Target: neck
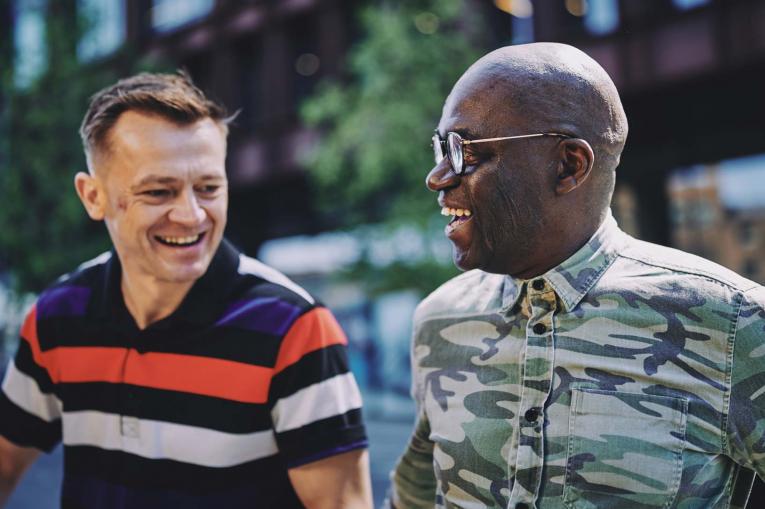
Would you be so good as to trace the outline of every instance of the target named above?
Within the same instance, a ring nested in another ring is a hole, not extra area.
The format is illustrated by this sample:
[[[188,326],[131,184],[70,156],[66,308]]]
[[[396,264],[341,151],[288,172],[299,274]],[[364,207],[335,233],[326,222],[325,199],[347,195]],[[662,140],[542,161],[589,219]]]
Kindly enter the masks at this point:
[[[555,239],[551,242],[547,242],[539,248],[539,256],[528,257],[538,262],[510,275],[520,279],[531,279],[541,275],[556,267],[569,258],[590,240],[606,218],[607,213],[605,211],[601,216],[584,219],[580,222],[574,221],[568,223],[557,229],[548,227],[545,239]]]
[[[179,306],[191,288],[194,282],[174,283],[162,282],[154,279],[148,280],[127,276],[123,271],[121,283],[121,288],[126,307],[141,330],[173,313]]]

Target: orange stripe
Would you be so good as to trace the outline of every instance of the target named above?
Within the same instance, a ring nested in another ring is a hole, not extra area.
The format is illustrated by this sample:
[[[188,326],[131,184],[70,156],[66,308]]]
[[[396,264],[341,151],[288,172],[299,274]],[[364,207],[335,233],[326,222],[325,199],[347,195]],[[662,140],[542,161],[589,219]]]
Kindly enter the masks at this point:
[[[343,331],[329,310],[325,308],[315,308],[297,319],[284,337],[273,372],[278,373],[298,361],[304,356],[309,353],[329,346],[338,344],[347,345],[347,339]]]
[[[250,403],[263,403],[267,402],[271,376],[274,371],[270,368],[250,365],[233,361],[185,355],[161,353],[148,353],[141,356],[135,352],[136,360],[128,362],[125,379],[125,383],[197,394]]]
[[[121,382],[123,365],[128,350],[124,348],[110,347],[58,347],[41,353],[45,363],[49,368],[49,375],[54,383],[108,382],[115,383]]]
[[[43,360],[40,349],[37,330],[36,313],[36,305],[35,303],[27,314],[21,329],[21,335],[22,339],[26,340],[30,347],[34,361],[39,365],[44,368],[46,367]]]
[[[188,355],[161,353],[140,354],[133,349],[102,347],[58,347],[42,354],[47,364],[56,367],[50,372],[54,383],[72,383],[95,382],[123,383],[152,388],[197,394],[250,403],[266,403],[272,369],[233,361]]]
[[[124,383],[146,387],[184,392],[250,403],[267,403],[272,369],[226,360],[187,355],[159,353],[140,354],[132,349],[112,347],[58,347],[41,353],[37,337],[34,307],[22,327],[22,336],[30,345],[35,362],[47,370],[53,383],[76,383],[95,382]]]

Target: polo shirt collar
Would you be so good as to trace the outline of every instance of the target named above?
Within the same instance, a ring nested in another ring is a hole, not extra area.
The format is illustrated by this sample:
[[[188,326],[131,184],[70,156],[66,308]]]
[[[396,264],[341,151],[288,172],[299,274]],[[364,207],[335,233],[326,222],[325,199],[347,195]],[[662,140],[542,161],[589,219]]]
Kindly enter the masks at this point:
[[[567,312],[575,308],[583,298],[612,264],[628,239],[627,235],[620,230],[615,220],[609,211],[608,215],[601,225],[585,245],[559,265],[533,280],[541,279],[547,282],[553,289]],[[507,276],[503,292],[503,308],[509,309],[515,305],[524,291],[524,286],[530,281]]]
[[[236,248],[223,238],[205,274],[196,281],[177,309],[169,316],[149,326],[146,330],[180,326],[185,328],[210,324],[217,320],[227,304],[228,297],[233,289],[237,278],[240,254]],[[128,325],[127,321],[135,326],[134,321],[125,306],[121,288],[121,278],[122,270],[119,258],[113,250],[112,255],[105,265],[105,272],[101,289],[93,294],[92,307],[97,315],[119,327]]]

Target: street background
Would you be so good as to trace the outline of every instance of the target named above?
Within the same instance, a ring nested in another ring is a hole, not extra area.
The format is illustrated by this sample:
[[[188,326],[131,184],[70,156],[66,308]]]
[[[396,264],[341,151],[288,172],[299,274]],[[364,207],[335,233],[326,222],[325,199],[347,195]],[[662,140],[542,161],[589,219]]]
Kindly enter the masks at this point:
[[[366,399],[376,501],[384,494],[388,471],[405,445],[413,414],[409,391],[409,343],[412,311],[421,298],[456,273],[435,198],[422,184],[433,162],[429,142],[445,97],[458,77],[479,55],[499,46],[535,41],[558,41],[576,45],[606,67],[619,89],[631,127],[620,167],[612,209],[622,229],[640,238],[684,249],[716,261],[756,281],[765,282],[765,14],[764,0],[0,0],[0,372],[16,350],[20,320],[38,292],[59,276],[110,247],[103,225],[88,220],[71,186],[73,175],[85,167],[77,130],[91,94],[121,77],[140,71],[187,70],[201,88],[239,114],[229,136],[230,210],[226,236],[242,249],[287,274],[330,306],[350,338],[350,362]],[[10,509],[55,507],[60,479],[60,453],[40,460],[11,502]]]

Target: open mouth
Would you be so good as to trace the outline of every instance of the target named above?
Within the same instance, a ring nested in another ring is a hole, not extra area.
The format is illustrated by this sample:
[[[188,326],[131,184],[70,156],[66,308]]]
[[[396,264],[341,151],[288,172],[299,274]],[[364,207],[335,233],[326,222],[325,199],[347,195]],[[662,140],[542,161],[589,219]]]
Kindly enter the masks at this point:
[[[167,246],[180,248],[193,246],[199,243],[204,237],[206,232],[190,236],[155,236],[155,239],[160,243]]]
[[[441,214],[445,216],[452,216],[451,219],[446,228],[447,234],[463,225],[465,223],[472,219],[472,213],[469,209],[457,208],[443,207],[441,210]]]

